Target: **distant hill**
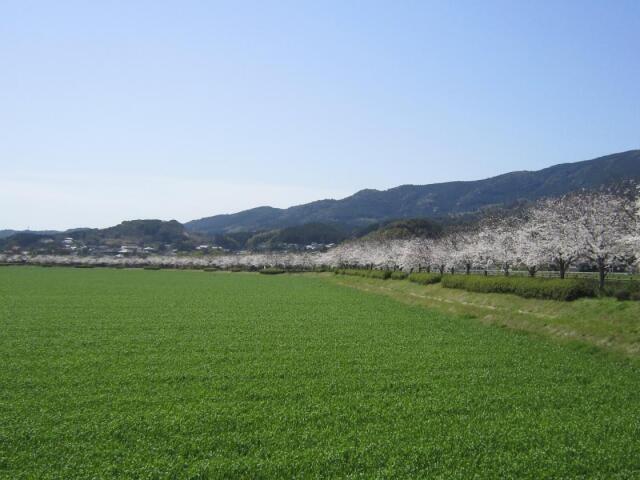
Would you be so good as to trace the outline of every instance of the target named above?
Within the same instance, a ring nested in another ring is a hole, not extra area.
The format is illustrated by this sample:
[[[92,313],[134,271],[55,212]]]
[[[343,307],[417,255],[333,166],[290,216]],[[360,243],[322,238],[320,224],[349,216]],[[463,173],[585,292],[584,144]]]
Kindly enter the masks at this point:
[[[375,190],[363,190],[342,200],[322,200],[285,209],[260,207],[233,214],[214,216],[188,222],[184,225],[188,231],[212,234],[233,232],[271,230],[312,223],[338,224],[354,230],[372,223],[393,219],[412,218],[432,218],[445,217],[452,214],[473,213],[489,207],[506,206],[547,196],[554,196],[585,188],[589,189],[630,179],[640,179],[640,150],[633,150],[581,162],[561,164],[537,171],[525,171],[513,172],[482,180],[451,182],[427,185],[404,185],[383,191]]]
[[[65,238],[72,238],[74,246],[90,247],[105,246],[118,247],[125,244],[130,244],[151,246],[161,250],[167,245],[180,249],[192,249],[200,239],[199,234],[190,234],[186,232],[183,225],[174,220],[169,221],[153,220],[131,220],[109,228],[99,229],[84,228],[68,230],[64,232],[33,232],[29,231],[15,232],[10,235],[0,239],[0,249],[24,248],[33,249],[43,253],[58,253],[65,250]]]
[[[53,235],[61,232],[50,230],[36,231],[26,230],[18,230],[6,229],[4,230],[0,230],[0,239],[4,239],[16,234],[21,233],[39,235]]]
[[[147,242],[169,243],[185,239],[185,235],[184,226],[176,220],[165,221],[157,220],[134,220],[132,221],[125,221],[116,226],[100,230],[100,233],[106,237],[125,240],[130,239],[136,239]]]
[[[0,230],[0,239],[6,238],[11,236],[15,234],[20,232],[21,231],[6,229],[2,230]]]
[[[375,240],[407,239],[416,237],[431,238],[439,236],[443,231],[443,226],[433,221],[426,219],[405,219],[380,223],[375,223],[356,233],[356,236],[362,236],[366,239]]]
[[[307,245],[312,243],[327,244],[336,244],[348,238],[348,232],[335,225],[319,223],[310,223],[301,225],[288,227],[259,233],[250,238],[246,244],[246,248],[257,249],[265,248],[269,249],[276,248],[283,245]]]
[[[117,244],[131,242],[136,242],[148,244],[168,244],[183,241],[188,238],[183,225],[175,220],[166,221],[156,220],[132,220],[130,221],[125,221],[115,226],[102,229],[77,229],[64,232],[63,236],[68,236],[76,240],[92,243],[103,242],[110,242]]]

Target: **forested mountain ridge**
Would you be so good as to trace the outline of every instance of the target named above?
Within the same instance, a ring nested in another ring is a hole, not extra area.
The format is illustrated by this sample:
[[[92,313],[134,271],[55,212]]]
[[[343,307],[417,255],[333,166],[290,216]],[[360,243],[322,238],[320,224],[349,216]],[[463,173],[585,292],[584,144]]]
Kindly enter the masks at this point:
[[[22,249],[58,250],[70,247],[62,242],[69,236],[79,245],[114,248],[129,244],[150,246],[156,251],[167,249],[190,251],[203,244],[235,251],[245,249],[281,249],[296,245],[340,243],[343,239],[363,237],[381,239],[433,236],[451,224],[464,223],[486,212],[500,212],[503,208],[508,210],[542,197],[555,196],[582,189],[591,189],[628,180],[640,179],[640,150],[633,150],[587,161],[557,165],[538,171],[513,172],[483,180],[452,182],[428,185],[404,185],[384,191],[367,189],[340,200],[322,200],[284,209],[260,207],[229,215],[219,215],[189,222],[183,225],[176,221],[146,220],[125,221],[118,225],[102,229],[81,228],[63,232],[47,231],[0,231],[0,250],[12,251]]]
[[[384,191],[365,189],[341,200],[321,200],[284,209],[269,207],[260,207],[233,214],[213,216],[187,222],[185,226],[187,230],[211,234],[224,232],[265,230],[281,228],[313,222],[339,224],[354,228],[389,219],[442,217],[448,215],[475,212],[494,206],[508,206],[521,201],[529,201],[544,197],[561,195],[575,190],[596,188],[600,186],[631,179],[640,179],[640,150],[632,150],[580,162],[560,164],[537,171],[517,171],[477,181],[459,181],[425,185],[403,185]]]

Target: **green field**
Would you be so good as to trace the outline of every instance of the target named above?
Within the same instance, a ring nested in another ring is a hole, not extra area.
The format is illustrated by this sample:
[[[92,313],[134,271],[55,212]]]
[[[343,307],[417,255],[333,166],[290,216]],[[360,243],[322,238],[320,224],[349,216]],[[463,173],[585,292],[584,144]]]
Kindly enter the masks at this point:
[[[4,267],[0,271],[0,478],[338,478],[640,478],[640,371],[635,360],[603,356],[479,321],[469,316],[444,313],[344,286],[320,275],[269,275],[171,271]]]

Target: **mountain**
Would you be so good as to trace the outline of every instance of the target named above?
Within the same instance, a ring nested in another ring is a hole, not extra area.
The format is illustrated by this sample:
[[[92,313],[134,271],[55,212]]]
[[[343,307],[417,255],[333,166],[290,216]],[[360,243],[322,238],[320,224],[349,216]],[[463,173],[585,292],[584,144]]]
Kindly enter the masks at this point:
[[[26,230],[18,230],[6,229],[4,230],[0,230],[0,239],[3,239],[19,233],[23,233],[30,234],[46,236],[47,235],[53,235],[61,232],[50,230],[36,231]]]
[[[517,171],[482,180],[453,182],[425,185],[404,185],[383,191],[367,189],[340,200],[321,200],[284,209],[260,207],[233,214],[213,216],[187,222],[184,227],[189,231],[211,234],[219,233],[278,229],[310,223],[321,223],[336,224],[353,229],[360,228],[369,224],[393,219],[446,217],[453,214],[472,213],[489,207],[507,206],[548,196],[555,196],[581,189],[590,189],[630,179],[640,179],[640,150],[632,150],[581,162],[561,164],[537,171]]]

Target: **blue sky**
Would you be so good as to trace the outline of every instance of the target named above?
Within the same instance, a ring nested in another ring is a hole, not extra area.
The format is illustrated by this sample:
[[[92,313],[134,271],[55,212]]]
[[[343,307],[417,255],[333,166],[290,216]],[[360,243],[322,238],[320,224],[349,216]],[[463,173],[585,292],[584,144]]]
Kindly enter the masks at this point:
[[[108,226],[132,218],[175,218],[181,221],[268,204],[283,207],[323,198],[341,198],[361,189],[482,178],[514,170],[532,170],[640,147],[640,2],[636,1],[274,1],[100,1],[0,1],[0,228],[55,228]]]

